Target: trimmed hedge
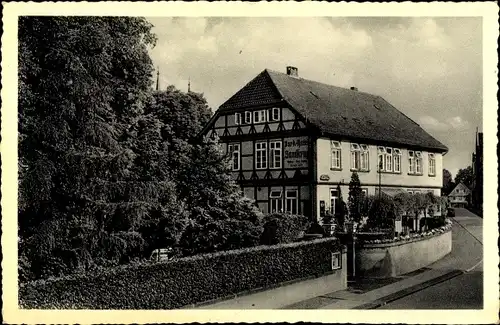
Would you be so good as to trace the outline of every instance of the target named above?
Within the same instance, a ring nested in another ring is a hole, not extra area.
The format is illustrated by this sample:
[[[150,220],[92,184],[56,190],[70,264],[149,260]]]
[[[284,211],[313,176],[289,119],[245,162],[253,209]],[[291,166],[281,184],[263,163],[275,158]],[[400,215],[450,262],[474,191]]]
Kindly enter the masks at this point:
[[[165,262],[117,267],[95,275],[70,276],[56,279],[42,280],[20,285],[19,292],[19,304],[21,308],[38,309],[172,309],[232,295],[250,290],[269,287],[280,283],[313,276],[319,276],[331,272],[331,252],[340,251],[340,245],[334,237],[318,240],[271,246],[263,246],[196,256]]]

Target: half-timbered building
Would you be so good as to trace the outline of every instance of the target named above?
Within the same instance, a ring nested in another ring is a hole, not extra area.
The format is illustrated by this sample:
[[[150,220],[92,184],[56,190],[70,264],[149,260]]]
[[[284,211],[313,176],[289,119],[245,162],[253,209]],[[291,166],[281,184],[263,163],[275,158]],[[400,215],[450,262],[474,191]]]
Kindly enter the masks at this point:
[[[204,136],[218,137],[224,149],[232,158],[232,175],[240,185],[245,195],[253,199],[263,212],[283,211],[318,218],[326,208],[334,211],[338,197],[337,186],[340,185],[343,199],[347,200],[349,182],[353,171],[357,170],[364,193],[375,194],[380,189],[387,194],[393,195],[401,191],[418,192],[432,192],[439,197],[442,184],[442,156],[448,151],[447,147],[431,136],[416,123],[381,97],[359,91],[355,88],[346,89],[300,78],[296,67],[287,67],[286,74],[265,69],[218,108],[214,115],[202,132]]]

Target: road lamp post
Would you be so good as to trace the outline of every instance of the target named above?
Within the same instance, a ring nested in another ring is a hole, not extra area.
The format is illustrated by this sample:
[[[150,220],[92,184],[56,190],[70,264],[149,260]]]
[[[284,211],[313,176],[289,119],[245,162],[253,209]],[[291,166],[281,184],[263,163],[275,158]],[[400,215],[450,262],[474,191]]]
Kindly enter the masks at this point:
[[[353,276],[353,280],[355,280],[355,251],[356,233],[356,226],[354,222],[353,224],[352,231],[352,235],[353,255],[352,264]]]

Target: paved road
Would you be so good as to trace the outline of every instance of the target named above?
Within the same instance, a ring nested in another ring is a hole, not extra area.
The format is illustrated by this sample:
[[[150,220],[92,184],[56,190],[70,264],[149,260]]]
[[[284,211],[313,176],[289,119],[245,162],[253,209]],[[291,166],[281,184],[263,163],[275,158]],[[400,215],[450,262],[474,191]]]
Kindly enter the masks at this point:
[[[454,222],[452,238],[453,242],[452,253],[439,261],[431,265],[430,268],[441,269],[450,269],[471,270],[469,272],[390,303],[378,309],[483,309],[483,268],[482,261],[483,257],[482,236],[482,219],[465,209],[455,209],[456,215]]]

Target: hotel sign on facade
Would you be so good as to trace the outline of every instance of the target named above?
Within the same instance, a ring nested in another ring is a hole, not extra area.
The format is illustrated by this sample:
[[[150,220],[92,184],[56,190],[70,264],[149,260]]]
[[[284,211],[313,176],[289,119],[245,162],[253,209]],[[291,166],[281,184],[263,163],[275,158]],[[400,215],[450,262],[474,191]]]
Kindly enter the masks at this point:
[[[308,168],[308,156],[309,142],[308,137],[292,137],[284,139],[284,168]]]

